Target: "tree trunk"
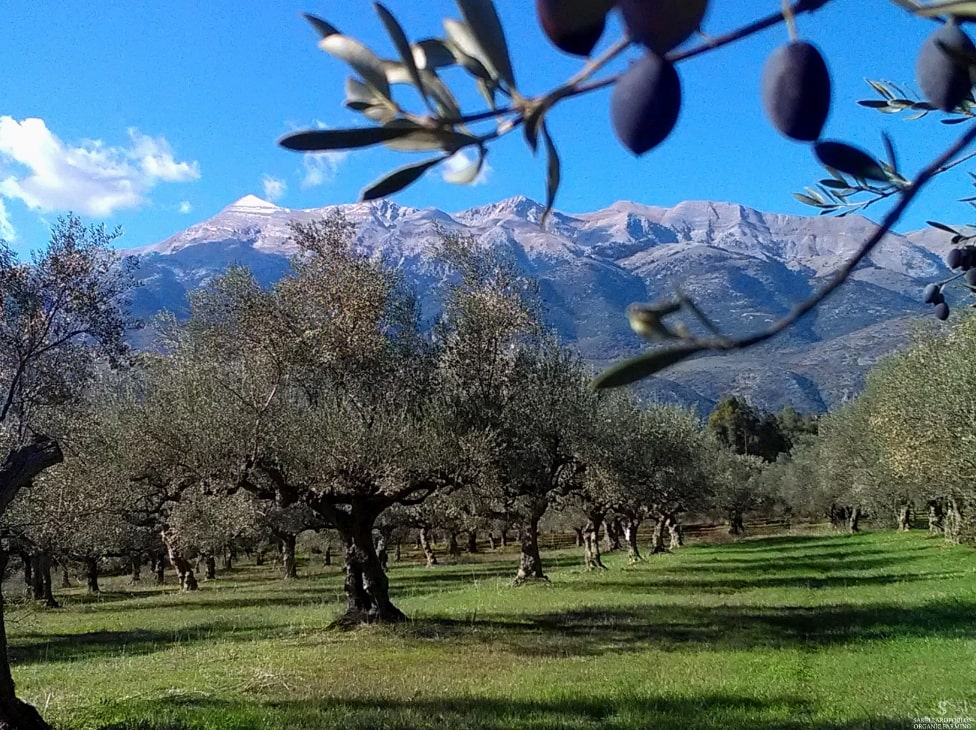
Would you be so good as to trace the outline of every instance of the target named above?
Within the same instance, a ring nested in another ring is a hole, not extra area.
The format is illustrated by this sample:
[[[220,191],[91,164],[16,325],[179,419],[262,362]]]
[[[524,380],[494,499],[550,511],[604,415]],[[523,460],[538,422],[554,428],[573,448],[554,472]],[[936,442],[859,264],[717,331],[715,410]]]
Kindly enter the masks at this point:
[[[24,582],[24,593],[25,597],[32,597],[34,584],[32,560],[30,554],[23,552],[19,552],[22,561]]]
[[[478,546],[477,531],[474,529],[470,529],[467,534],[467,551],[472,554],[479,553]]]
[[[87,557],[84,559],[86,583],[88,594],[96,595],[100,593],[100,588],[98,582],[98,559],[95,557]]]
[[[293,579],[297,578],[297,571],[295,551],[296,549],[296,535],[288,533],[279,535],[279,541],[284,577],[286,579]]]
[[[331,542],[327,544],[326,549],[324,555],[324,566],[332,566],[332,547]]]
[[[10,661],[7,657],[7,633],[3,618],[3,593],[0,591],[0,730],[51,730],[50,726],[41,717],[40,713],[31,705],[18,699],[15,689],[13,676],[10,672]],[[6,552],[0,551],[0,576],[7,570],[7,562],[11,558]]]
[[[402,558],[401,547],[401,539],[397,538],[395,545],[394,562],[400,562]]]
[[[216,558],[212,554],[208,554],[204,556],[205,576],[205,580],[212,580],[216,579]]]
[[[664,542],[664,534],[666,519],[665,515],[658,515],[652,533],[651,550],[652,554],[659,554],[667,552]]]
[[[509,528],[505,526],[500,532],[500,541],[502,548],[507,547],[510,541],[509,532]]]
[[[162,540],[167,549],[170,562],[177,573],[181,590],[186,591],[193,591],[198,589],[198,583],[195,576],[190,562],[183,557],[176,547],[175,543],[165,529],[161,531]]]
[[[610,552],[622,549],[620,539],[622,533],[621,522],[619,517],[614,517],[606,522],[605,529],[605,551]]]
[[[683,532],[680,523],[675,515],[672,514],[667,516],[666,523],[669,533],[669,543],[668,548],[671,552],[683,545]]]
[[[389,583],[375,550],[372,535],[373,525],[377,515],[365,508],[358,509],[354,503],[350,512],[337,522],[336,526],[346,543],[344,587],[347,599],[347,609],[344,615],[334,621],[332,625],[336,627],[347,627],[365,623],[393,623],[406,620],[406,616],[389,599]]]
[[[223,553],[223,570],[226,572],[232,570],[233,567],[237,559],[237,554],[236,549],[232,546],[228,546]]]
[[[744,525],[744,518],[742,512],[738,509],[733,508],[729,510],[728,517],[729,527],[728,534],[736,536],[743,534],[745,530]]]
[[[959,544],[961,540],[962,516],[959,501],[954,497],[949,497],[947,501],[947,507],[943,521],[945,538],[947,542],[954,544]]]
[[[638,543],[638,530],[641,520],[636,518],[626,518],[623,522],[623,534],[628,553],[628,562],[632,564],[642,561],[643,559],[640,553]]]
[[[429,528],[425,526],[420,529],[419,534],[419,540],[426,557],[426,566],[430,568],[438,564],[437,558],[432,546],[430,539]]]
[[[386,572],[388,567],[388,561],[387,542],[384,536],[381,533],[375,544],[375,548],[378,560],[383,571]]]
[[[943,533],[943,513],[942,506],[938,500],[932,500],[929,502],[928,523],[928,531],[929,535],[937,535]]]
[[[457,538],[457,534],[453,531],[449,531],[449,545],[448,549],[449,555],[453,558],[458,558],[461,553]]]
[[[154,580],[156,585],[163,585],[165,577],[165,556],[160,553],[153,553],[151,558],[152,564],[152,571],[154,575]]]
[[[32,589],[34,600],[43,601],[47,607],[55,608],[59,606],[53,595],[51,573],[51,560],[47,552],[40,552],[31,556],[32,568]]]
[[[898,530],[905,532],[910,530],[912,525],[911,505],[906,504],[899,506],[898,515]]]
[[[489,532],[488,535],[489,546],[492,551],[495,551],[497,547],[496,539],[493,532]]]
[[[600,528],[602,521],[602,517],[598,515],[591,515],[591,519],[587,523],[583,530],[584,566],[586,570],[593,570],[595,569],[606,570],[606,566],[602,562],[600,551]]]
[[[584,545],[583,530],[584,528],[573,527],[575,538],[575,547],[581,547]]]
[[[67,561],[61,560],[59,563],[61,578],[61,589],[67,589],[71,587],[71,581]]]
[[[519,568],[514,583],[518,585],[530,580],[548,580],[544,574],[538,541],[538,525],[543,514],[535,513],[530,516],[528,522],[521,526],[520,531],[521,536],[520,559]]]
[[[848,520],[847,527],[848,534],[852,535],[859,532],[859,523],[861,516],[861,508],[858,506],[854,506],[850,512],[850,516]]]
[[[141,571],[142,555],[137,552],[132,552],[130,555],[130,583],[134,584],[141,582]]]

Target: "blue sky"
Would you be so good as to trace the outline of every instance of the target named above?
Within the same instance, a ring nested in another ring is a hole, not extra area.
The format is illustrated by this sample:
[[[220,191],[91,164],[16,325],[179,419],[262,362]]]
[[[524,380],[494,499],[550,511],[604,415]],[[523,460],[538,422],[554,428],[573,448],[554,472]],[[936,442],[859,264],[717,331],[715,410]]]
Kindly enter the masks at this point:
[[[309,159],[278,147],[274,140],[290,130],[324,124],[332,127],[357,126],[362,119],[341,107],[346,66],[316,48],[317,37],[299,15],[303,11],[316,13],[388,58],[396,55],[370,3],[363,0],[216,3],[180,0],[166,2],[6,0],[4,41],[0,46],[0,234],[23,251],[44,242],[48,223],[68,209],[126,231],[122,246],[151,244],[211,215],[249,192],[295,209],[355,201],[364,185],[412,158],[381,148]],[[563,160],[563,184],[555,207],[568,212],[592,211],[622,198],[665,207],[690,198],[734,201],[769,212],[811,213],[790,194],[822,176],[807,147],[783,139],[765,122],[759,98],[759,74],[765,56],[788,37],[781,26],[680,65],[685,101],[676,131],[662,146],[637,159],[617,144],[610,128],[607,91],[568,101],[550,115],[550,126]],[[888,0],[832,0],[824,10],[799,19],[800,36],[821,46],[834,78],[834,106],[824,134],[880,151],[879,130],[888,129],[895,141],[904,171],[911,174],[950,143],[960,128],[941,125],[934,117],[913,123],[858,107],[854,101],[870,96],[865,77],[912,84],[915,53],[933,25],[909,17]],[[436,171],[393,199],[400,204],[453,211],[515,195],[545,200],[544,163],[528,154],[519,134],[492,147],[487,174],[476,186],[456,186],[443,181]],[[551,48],[538,30],[529,0],[497,0],[521,88],[528,94],[548,90],[579,67],[579,60]],[[927,218],[965,222],[970,210],[955,200],[971,193],[964,167],[922,196],[900,229],[920,228]],[[440,18],[459,16],[449,0],[387,0],[412,40],[442,34]],[[717,35],[780,7],[779,0],[714,1],[704,31]],[[618,28],[613,22],[601,49]]]

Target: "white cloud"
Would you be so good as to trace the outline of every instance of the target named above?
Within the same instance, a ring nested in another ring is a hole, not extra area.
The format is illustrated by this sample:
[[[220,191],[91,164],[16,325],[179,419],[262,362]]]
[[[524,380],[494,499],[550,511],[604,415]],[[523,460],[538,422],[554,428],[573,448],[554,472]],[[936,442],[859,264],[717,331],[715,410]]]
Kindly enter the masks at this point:
[[[2,199],[0,199],[0,239],[8,241],[12,241],[16,239],[16,232],[10,221],[8,212]]]
[[[0,116],[0,196],[20,200],[32,209],[44,212],[70,210],[92,216],[106,216],[119,209],[138,207],[146,202],[146,194],[159,182],[183,182],[199,179],[199,163],[177,161],[166,138],[148,136],[133,128],[128,129],[129,145],[112,147],[99,140],[84,140],[78,145],[68,145],[50,130],[41,118],[28,118],[20,122],[9,116]]]
[[[441,175],[445,181],[457,184],[481,185],[487,182],[492,169],[486,160],[482,162],[480,170],[477,169],[477,156],[467,154],[464,150],[460,150],[445,161],[441,166]]]
[[[262,178],[262,182],[264,197],[271,202],[275,202],[281,198],[287,191],[287,184],[284,180],[265,174]]]
[[[183,201],[179,203],[177,210],[181,214],[188,214],[192,212],[193,208],[192,204],[188,201]]]
[[[316,153],[304,153],[302,163],[303,175],[300,186],[304,189],[334,182],[340,165],[349,155],[349,151],[331,151]]]

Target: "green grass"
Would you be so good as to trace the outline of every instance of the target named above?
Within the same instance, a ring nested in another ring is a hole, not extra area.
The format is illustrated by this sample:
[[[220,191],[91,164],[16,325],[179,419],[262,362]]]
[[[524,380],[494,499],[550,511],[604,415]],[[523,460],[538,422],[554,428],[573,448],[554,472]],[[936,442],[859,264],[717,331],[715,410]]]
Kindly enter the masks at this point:
[[[546,555],[551,583],[511,588],[515,557],[509,553],[429,570],[412,564],[391,567],[391,587],[396,603],[414,619],[409,624],[338,632],[325,629],[342,608],[341,579],[336,570],[305,568],[299,581],[279,581],[268,568],[245,567],[185,595],[170,587],[132,590],[119,578],[98,600],[68,590],[61,610],[9,607],[11,650],[19,691],[62,728],[140,728],[144,730],[296,728],[521,728],[705,728],[714,729],[911,727],[912,718],[938,715],[940,700],[950,716],[976,713],[976,550],[948,547],[921,534],[868,533],[856,536],[798,535],[749,540],[718,546],[696,545],[629,567],[623,555],[607,555],[609,572],[582,574],[575,551]]]

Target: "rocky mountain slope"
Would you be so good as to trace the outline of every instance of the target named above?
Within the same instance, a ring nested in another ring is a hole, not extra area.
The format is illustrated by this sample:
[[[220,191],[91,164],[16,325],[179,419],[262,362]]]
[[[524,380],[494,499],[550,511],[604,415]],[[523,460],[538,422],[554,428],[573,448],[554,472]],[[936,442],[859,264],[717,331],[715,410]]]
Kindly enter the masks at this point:
[[[735,334],[753,330],[782,315],[824,281],[870,233],[874,225],[862,218],[805,217],[767,214],[734,204],[689,201],[668,209],[620,202],[602,210],[581,214],[554,213],[543,230],[538,224],[544,207],[533,201],[520,197],[455,213],[401,207],[388,201],[339,206],[356,227],[363,248],[399,266],[420,289],[428,317],[436,311],[436,290],[445,273],[432,256],[439,230],[456,231],[509,251],[529,275],[539,278],[549,324],[597,368],[640,351],[642,343],[630,330],[623,312],[629,303],[667,298],[678,288],[697,302],[726,331]],[[948,244],[938,232],[926,231],[906,236],[889,235],[840,291],[800,324],[761,348],[725,356],[699,358],[679,365],[643,388],[647,396],[680,403],[697,403],[703,413],[726,392],[740,392],[764,407],[778,409],[789,402],[799,410],[825,410],[860,390],[866,369],[908,341],[913,321],[931,319],[918,297],[923,283],[945,275],[941,256]],[[206,283],[233,263],[247,265],[261,282],[270,283],[289,269],[289,222],[327,216],[334,207],[305,210],[284,209],[250,194],[214,216],[160,243],[130,252],[139,256],[144,283],[135,296],[136,317],[148,318],[163,308],[185,315],[187,292]]]

